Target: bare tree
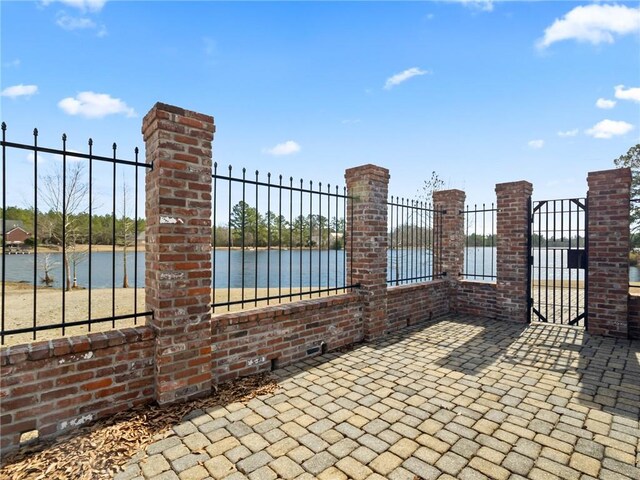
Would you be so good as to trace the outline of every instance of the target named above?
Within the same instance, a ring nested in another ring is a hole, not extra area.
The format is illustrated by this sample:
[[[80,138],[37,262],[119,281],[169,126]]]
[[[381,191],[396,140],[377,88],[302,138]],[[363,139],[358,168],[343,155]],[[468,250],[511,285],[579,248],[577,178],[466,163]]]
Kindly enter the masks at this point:
[[[41,276],[41,280],[46,286],[50,286],[54,282],[54,278],[51,275],[51,270],[55,267],[56,263],[53,259],[52,254],[48,253],[42,256],[41,256],[39,261],[41,269],[43,270],[43,276]]]
[[[62,168],[55,169],[43,177],[40,183],[40,195],[55,220],[50,232],[51,236],[55,243],[62,246],[65,253],[64,265],[66,280],[66,284],[62,287],[69,291],[73,286],[73,278],[71,274],[71,260],[75,259],[76,264],[81,260],[76,255],[76,240],[79,234],[78,221],[78,216],[87,210],[89,185],[84,178],[84,166],[79,163],[72,163],[65,173]],[[71,252],[68,256],[65,251]]]

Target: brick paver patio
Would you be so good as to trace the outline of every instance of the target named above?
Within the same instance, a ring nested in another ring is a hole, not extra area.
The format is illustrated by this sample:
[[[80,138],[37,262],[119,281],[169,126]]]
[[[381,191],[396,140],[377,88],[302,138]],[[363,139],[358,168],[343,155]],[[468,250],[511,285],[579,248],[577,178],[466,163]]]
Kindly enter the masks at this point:
[[[134,459],[117,479],[314,479],[478,479],[482,478],[579,479],[640,479],[640,342],[588,336],[582,329],[536,324],[529,326],[452,315],[442,320],[408,328],[346,353],[332,353],[275,371],[281,388],[278,392],[243,403],[236,403],[193,412],[173,429],[172,435],[150,446]]]

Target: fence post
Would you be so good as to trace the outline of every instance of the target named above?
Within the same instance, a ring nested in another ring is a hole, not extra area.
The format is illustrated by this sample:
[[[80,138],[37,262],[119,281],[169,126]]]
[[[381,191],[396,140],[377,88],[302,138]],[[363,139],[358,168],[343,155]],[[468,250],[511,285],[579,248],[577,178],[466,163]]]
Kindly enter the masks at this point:
[[[434,254],[434,275],[441,275],[452,282],[457,282],[463,272],[464,260],[464,249],[465,239],[463,210],[466,197],[465,192],[457,189],[433,191],[433,200],[435,212],[442,212],[440,219],[436,217],[435,222],[434,235],[436,244]]]
[[[497,268],[497,290],[496,303],[498,319],[522,322],[529,322],[529,263],[530,251],[529,238],[531,217],[531,196],[533,189],[532,184],[526,181],[513,182],[497,184],[495,189],[497,197],[497,250],[496,254]]]
[[[345,178],[349,197],[347,201],[347,235],[346,239],[347,267],[347,275],[351,277],[351,284],[360,284],[360,294],[363,300],[363,319],[365,340],[370,341],[383,335],[387,327],[387,287],[386,283],[388,235],[387,223],[389,170],[369,164],[345,170]]]
[[[587,328],[590,333],[626,338],[628,334],[628,309],[629,289],[630,201],[631,172],[629,167],[588,173],[587,224],[588,271],[587,276]]]
[[[144,118],[142,128],[146,149],[146,161],[154,166],[146,175],[146,224],[145,289],[147,309],[153,311],[153,317],[147,320],[156,333],[155,357],[155,398],[161,405],[210,393],[212,382],[211,355],[211,239],[212,141],[215,129],[212,117],[165,104],[157,103]]]

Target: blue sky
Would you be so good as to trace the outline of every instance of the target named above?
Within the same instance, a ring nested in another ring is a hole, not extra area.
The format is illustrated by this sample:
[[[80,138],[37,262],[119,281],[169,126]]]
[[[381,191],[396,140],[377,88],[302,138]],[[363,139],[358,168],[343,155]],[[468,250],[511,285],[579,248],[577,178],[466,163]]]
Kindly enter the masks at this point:
[[[640,139],[640,8],[637,2],[545,2],[475,1],[403,2],[137,2],[94,0],[1,2],[1,119],[9,125],[9,141],[30,142],[33,127],[40,129],[39,145],[59,147],[61,133],[67,133],[71,150],[86,151],[87,138],[94,138],[96,154],[111,155],[111,143],[117,141],[121,158],[132,158],[133,147],[144,147],[140,132],[141,119],[157,100],[215,116],[214,160],[223,165],[342,185],[345,168],[371,162],[391,169],[390,194],[413,197],[435,170],[450,188],[464,189],[470,202],[493,202],[495,182],[531,180],[536,200],[585,195],[587,171],[612,168],[612,161]],[[12,154],[7,169],[9,204],[20,202],[32,187],[27,174],[33,166],[26,155]]]

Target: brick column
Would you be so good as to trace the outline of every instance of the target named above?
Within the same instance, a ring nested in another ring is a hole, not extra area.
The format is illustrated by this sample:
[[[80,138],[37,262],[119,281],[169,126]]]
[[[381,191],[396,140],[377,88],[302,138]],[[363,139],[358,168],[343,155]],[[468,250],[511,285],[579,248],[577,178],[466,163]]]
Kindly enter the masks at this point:
[[[629,168],[622,168],[588,173],[587,180],[588,184],[587,223],[588,272],[587,277],[587,328],[590,333],[626,338],[628,334],[629,256],[630,235],[629,228],[631,172]]]
[[[497,197],[497,270],[496,303],[498,319],[520,322],[529,322],[529,265],[528,261],[530,254],[529,244],[531,196],[533,188],[531,183],[523,181],[497,184],[495,189]]]
[[[346,170],[345,176],[349,198],[347,205],[347,249],[347,276],[351,275],[351,284],[361,284],[360,293],[363,299],[363,319],[365,340],[370,341],[383,335],[387,327],[387,287],[386,283],[388,235],[387,230],[387,204],[389,173],[387,169],[368,164]]]
[[[145,288],[147,309],[153,310],[153,318],[148,319],[148,323],[156,332],[155,357],[155,398],[161,404],[187,399],[210,392],[212,381],[211,358],[211,243],[212,141],[215,128],[212,117],[173,106],[157,103],[144,118],[142,128],[146,149],[146,161],[153,164],[146,177],[146,227]]]
[[[441,217],[435,219],[434,235],[437,243],[434,253],[434,274],[442,274],[451,281],[458,281],[463,272],[465,235],[464,228],[464,216],[460,213],[463,211],[466,194],[460,190],[453,189],[433,192],[434,210],[444,212]]]

